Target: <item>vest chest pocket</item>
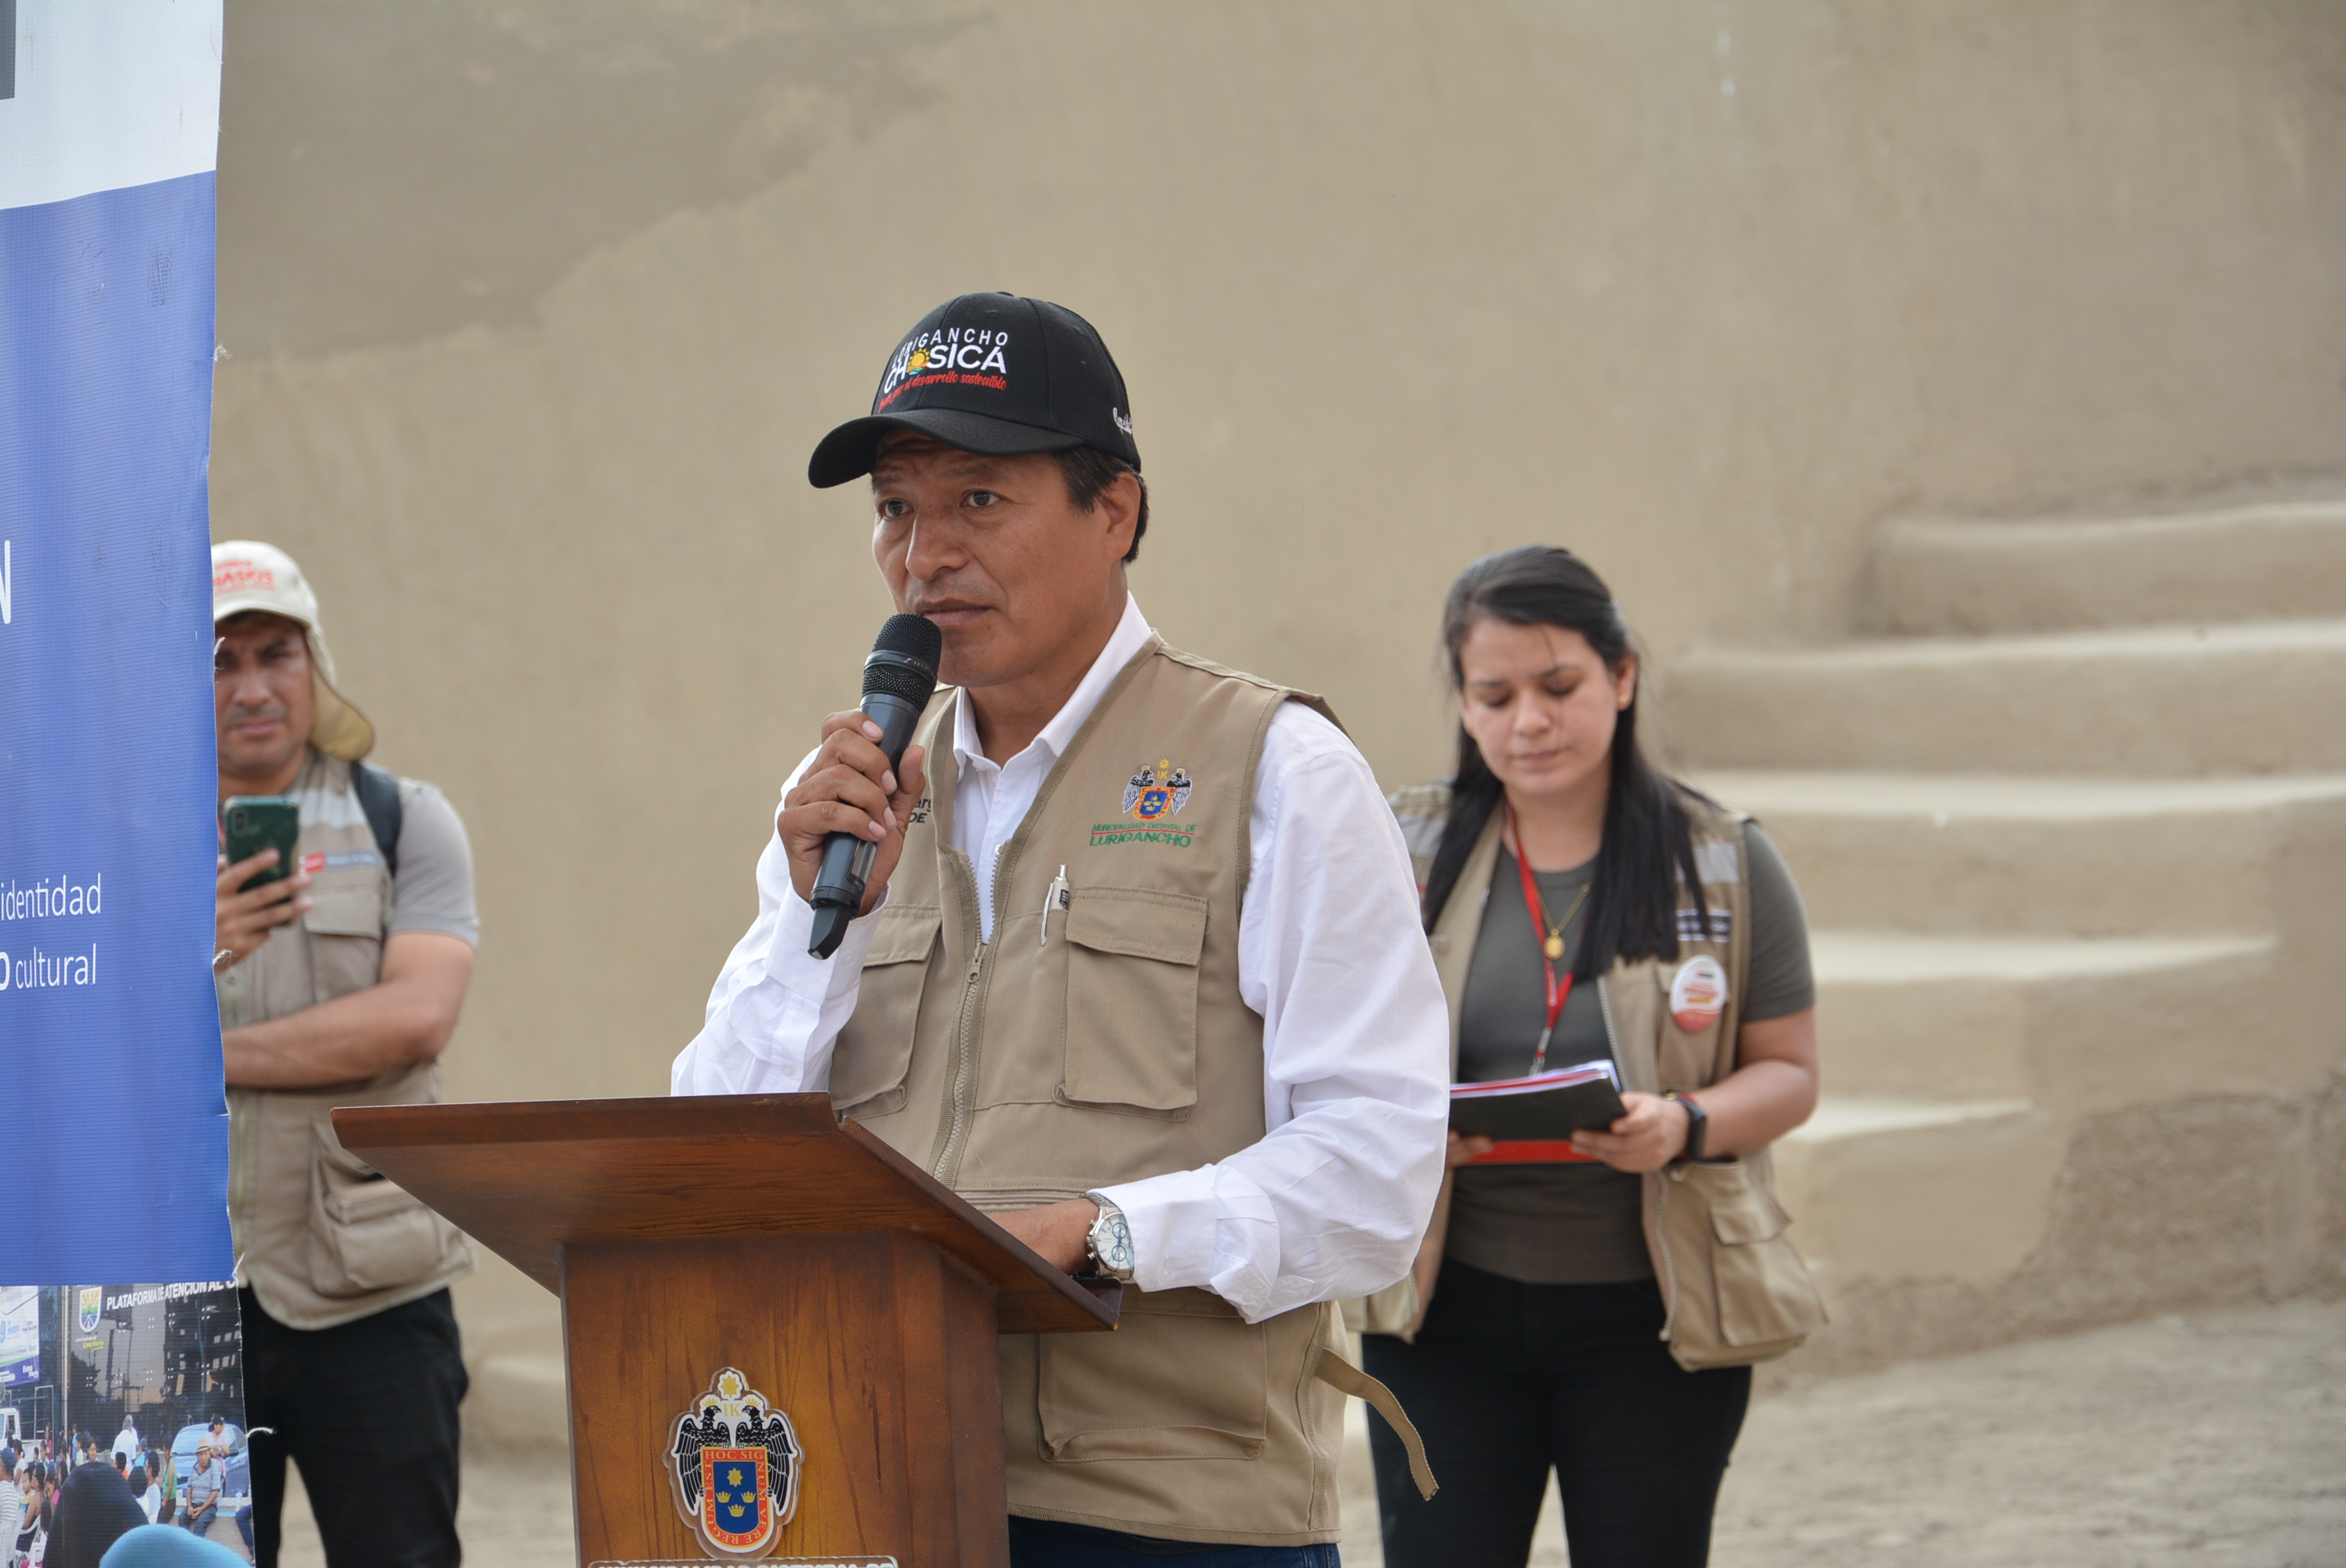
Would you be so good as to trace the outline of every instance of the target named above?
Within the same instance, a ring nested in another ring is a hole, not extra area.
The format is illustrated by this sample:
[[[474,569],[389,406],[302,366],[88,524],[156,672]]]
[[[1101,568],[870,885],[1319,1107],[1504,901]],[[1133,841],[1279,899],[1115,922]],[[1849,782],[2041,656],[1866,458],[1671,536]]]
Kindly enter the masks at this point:
[[[321,1003],[380,983],[386,900],[380,873],[370,870],[321,873],[307,893],[314,906],[302,919],[310,954],[312,1002]]]
[[[1061,1081],[1061,1096],[1069,1103],[1166,1115],[1183,1115],[1196,1103],[1199,967],[1208,917],[1208,901],[1200,896],[1148,889],[1094,888],[1075,890],[1066,916],[1067,965],[1066,1023]]]
[[[900,1110],[907,1099],[906,1080],[914,1044],[922,995],[931,955],[940,934],[942,911],[939,906],[896,906],[884,908],[862,973],[857,1006],[834,1044],[829,1087],[836,1110],[865,1118]]]

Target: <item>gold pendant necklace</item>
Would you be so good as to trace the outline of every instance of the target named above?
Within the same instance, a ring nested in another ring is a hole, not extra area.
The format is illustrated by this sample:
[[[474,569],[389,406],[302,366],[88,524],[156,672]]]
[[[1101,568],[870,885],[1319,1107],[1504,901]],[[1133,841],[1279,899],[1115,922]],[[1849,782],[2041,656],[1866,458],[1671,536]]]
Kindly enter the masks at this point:
[[[1564,933],[1586,901],[1593,887],[1593,877],[1589,882],[1585,883],[1560,922],[1549,928],[1543,945],[1545,955],[1551,962],[1560,961],[1564,957],[1566,947]]]

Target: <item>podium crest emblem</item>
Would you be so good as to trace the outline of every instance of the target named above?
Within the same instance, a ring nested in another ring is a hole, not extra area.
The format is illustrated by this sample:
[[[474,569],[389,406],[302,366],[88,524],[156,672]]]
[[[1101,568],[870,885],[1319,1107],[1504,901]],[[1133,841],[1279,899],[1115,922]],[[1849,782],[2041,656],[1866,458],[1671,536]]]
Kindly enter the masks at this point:
[[[712,1556],[751,1560],[770,1553],[794,1512],[802,1452],[788,1417],[771,1407],[738,1369],[728,1367],[716,1374],[708,1391],[677,1419],[668,1447],[668,1468],[680,1513]]]

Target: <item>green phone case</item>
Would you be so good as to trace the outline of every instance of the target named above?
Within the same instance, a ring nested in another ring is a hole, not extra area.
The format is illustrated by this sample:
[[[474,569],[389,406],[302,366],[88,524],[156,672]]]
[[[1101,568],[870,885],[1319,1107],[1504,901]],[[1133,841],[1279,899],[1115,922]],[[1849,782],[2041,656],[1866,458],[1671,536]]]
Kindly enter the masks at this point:
[[[231,797],[220,806],[225,858],[231,866],[273,846],[280,851],[278,863],[249,879],[238,891],[289,877],[296,867],[295,851],[300,831],[299,803],[293,796]]]

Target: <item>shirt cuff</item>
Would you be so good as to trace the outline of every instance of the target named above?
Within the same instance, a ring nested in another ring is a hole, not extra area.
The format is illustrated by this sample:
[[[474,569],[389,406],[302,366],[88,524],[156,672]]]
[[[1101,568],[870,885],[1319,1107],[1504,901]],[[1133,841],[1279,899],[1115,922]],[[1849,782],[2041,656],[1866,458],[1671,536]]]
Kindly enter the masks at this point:
[[[1256,1308],[1270,1298],[1276,1271],[1278,1223],[1268,1199],[1246,1181],[1222,1181],[1218,1166],[1205,1166],[1094,1190],[1125,1213],[1135,1250],[1135,1283],[1145,1292],[1187,1288],[1206,1288],[1231,1302],[1250,1322],[1257,1319]],[[1270,1252],[1268,1271],[1261,1252],[1267,1243]]]
[[[862,968],[875,938],[879,918],[888,901],[885,889],[871,911],[850,921],[838,948],[829,959],[817,958],[808,951],[813,918],[812,907],[790,885],[778,911],[774,936],[768,952],[767,972],[789,990],[820,1008],[824,1003],[854,995],[860,985]]]

